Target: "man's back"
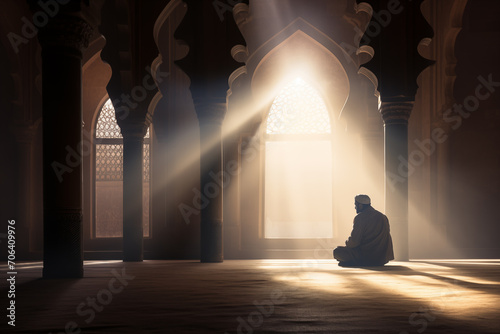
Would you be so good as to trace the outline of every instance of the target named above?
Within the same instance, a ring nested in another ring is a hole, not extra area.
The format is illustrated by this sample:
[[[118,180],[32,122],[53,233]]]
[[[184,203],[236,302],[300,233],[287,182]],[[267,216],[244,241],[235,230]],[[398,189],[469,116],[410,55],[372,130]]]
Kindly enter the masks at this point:
[[[334,257],[340,261],[339,265],[372,266],[382,265],[394,259],[392,239],[390,233],[390,228],[387,216],[371,207],[369,201],[369,197],[365,196],[367,204],[356,202],[356,209],[358,213],[354,218],[353,229],[350,236],[346,242],[346,247],[340,246],[334,250]],[[358,195],[358,197],[366,195]]]
[[[357,249],[358,255],[361,258],[369,262],[386,263],[394,258],[393,253],[392,239],[390,235],[390,229],[388,219],[385,215],[370,206],[355,216],[354,221],[353,232],[347,241],[345,246]]]

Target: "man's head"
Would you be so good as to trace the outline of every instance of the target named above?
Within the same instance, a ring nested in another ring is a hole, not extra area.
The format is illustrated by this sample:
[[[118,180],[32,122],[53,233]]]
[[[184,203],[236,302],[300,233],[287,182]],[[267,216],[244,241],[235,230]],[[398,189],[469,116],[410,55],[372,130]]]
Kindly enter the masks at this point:
[[[359,194],[355,196],[355,205],[356,213],[359,213],[363,211],[368,207],[371,206],[371,200],[369,196],[367,195],[361,194]]]

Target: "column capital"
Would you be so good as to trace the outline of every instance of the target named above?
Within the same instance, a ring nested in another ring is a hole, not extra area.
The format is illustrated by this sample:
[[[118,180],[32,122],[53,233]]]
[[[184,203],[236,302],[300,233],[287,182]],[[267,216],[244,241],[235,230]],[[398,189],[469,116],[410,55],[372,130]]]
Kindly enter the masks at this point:
[[[382,116],[385,125],[392,124],[407,124],[410,117],[413,106],[413,101],[408,101],[406,102],[382,102],[380,108],[380,112]]]
[[[118,125],[120,125],[121,132],[124,139],[124,140],[136,138],[142,140],[146,134],[147,132],[148,127],[144,121],[139,121],[137,122],[122,122]]]
[[[50,19],[46,26],[40,30],[38,38],[42,47],[51,47],[66,48],[76,52],[82,57],[83,52],[88,46],[94,30],[91,24],[81,17],[75,15],[63,14],[62,13]]]
[[[227,109],[226,100],[217,98],[203,98],[199,99],[194,99],[194,103],[195,109],[199,122],[200,126],[205,125],[217,125],[222,126],[223,121],[225,117]]]

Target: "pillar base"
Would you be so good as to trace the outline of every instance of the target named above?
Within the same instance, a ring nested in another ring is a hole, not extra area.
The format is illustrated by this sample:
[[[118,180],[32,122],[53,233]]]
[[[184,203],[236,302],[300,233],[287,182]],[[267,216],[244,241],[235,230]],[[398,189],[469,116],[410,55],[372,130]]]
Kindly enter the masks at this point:
[[[84,273],[83,262],[82,223],[82,213],[80,209],[46,209],[44,215],[44,257],[43,278],[82,278]]]

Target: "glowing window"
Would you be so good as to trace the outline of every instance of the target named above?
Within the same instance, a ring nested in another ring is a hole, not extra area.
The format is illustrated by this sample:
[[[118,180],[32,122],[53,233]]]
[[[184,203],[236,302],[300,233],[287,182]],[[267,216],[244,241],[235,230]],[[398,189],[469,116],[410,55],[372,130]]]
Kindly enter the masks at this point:
[[[332,212],[332,149],[330,121],[328,111],[322,98],[314,88],[302,79],[298,78],[285,86],[275,99],[270,109],[266,125],[265,162],[264,237],[270,239],[275,238],[329,238],[333,237]]]
[[[316,90],[301,78],[297,78],[285,87],[274,100],[268,115],[266,131],[267,134],[327,134],[331,133],[330,121],[327,109],[323,100]]]
[[[123,237],[123,139],[120,128],[117,123],[114,108],[109,98],[101,109],[96,125],[95,152],[96,152],[95,167],[95,207],[94,236],[98,238]],[[145,238],[150,235],[149,213],[150,197],[150,140],[149,127],[144,138],[143,155],[143,229]]]

